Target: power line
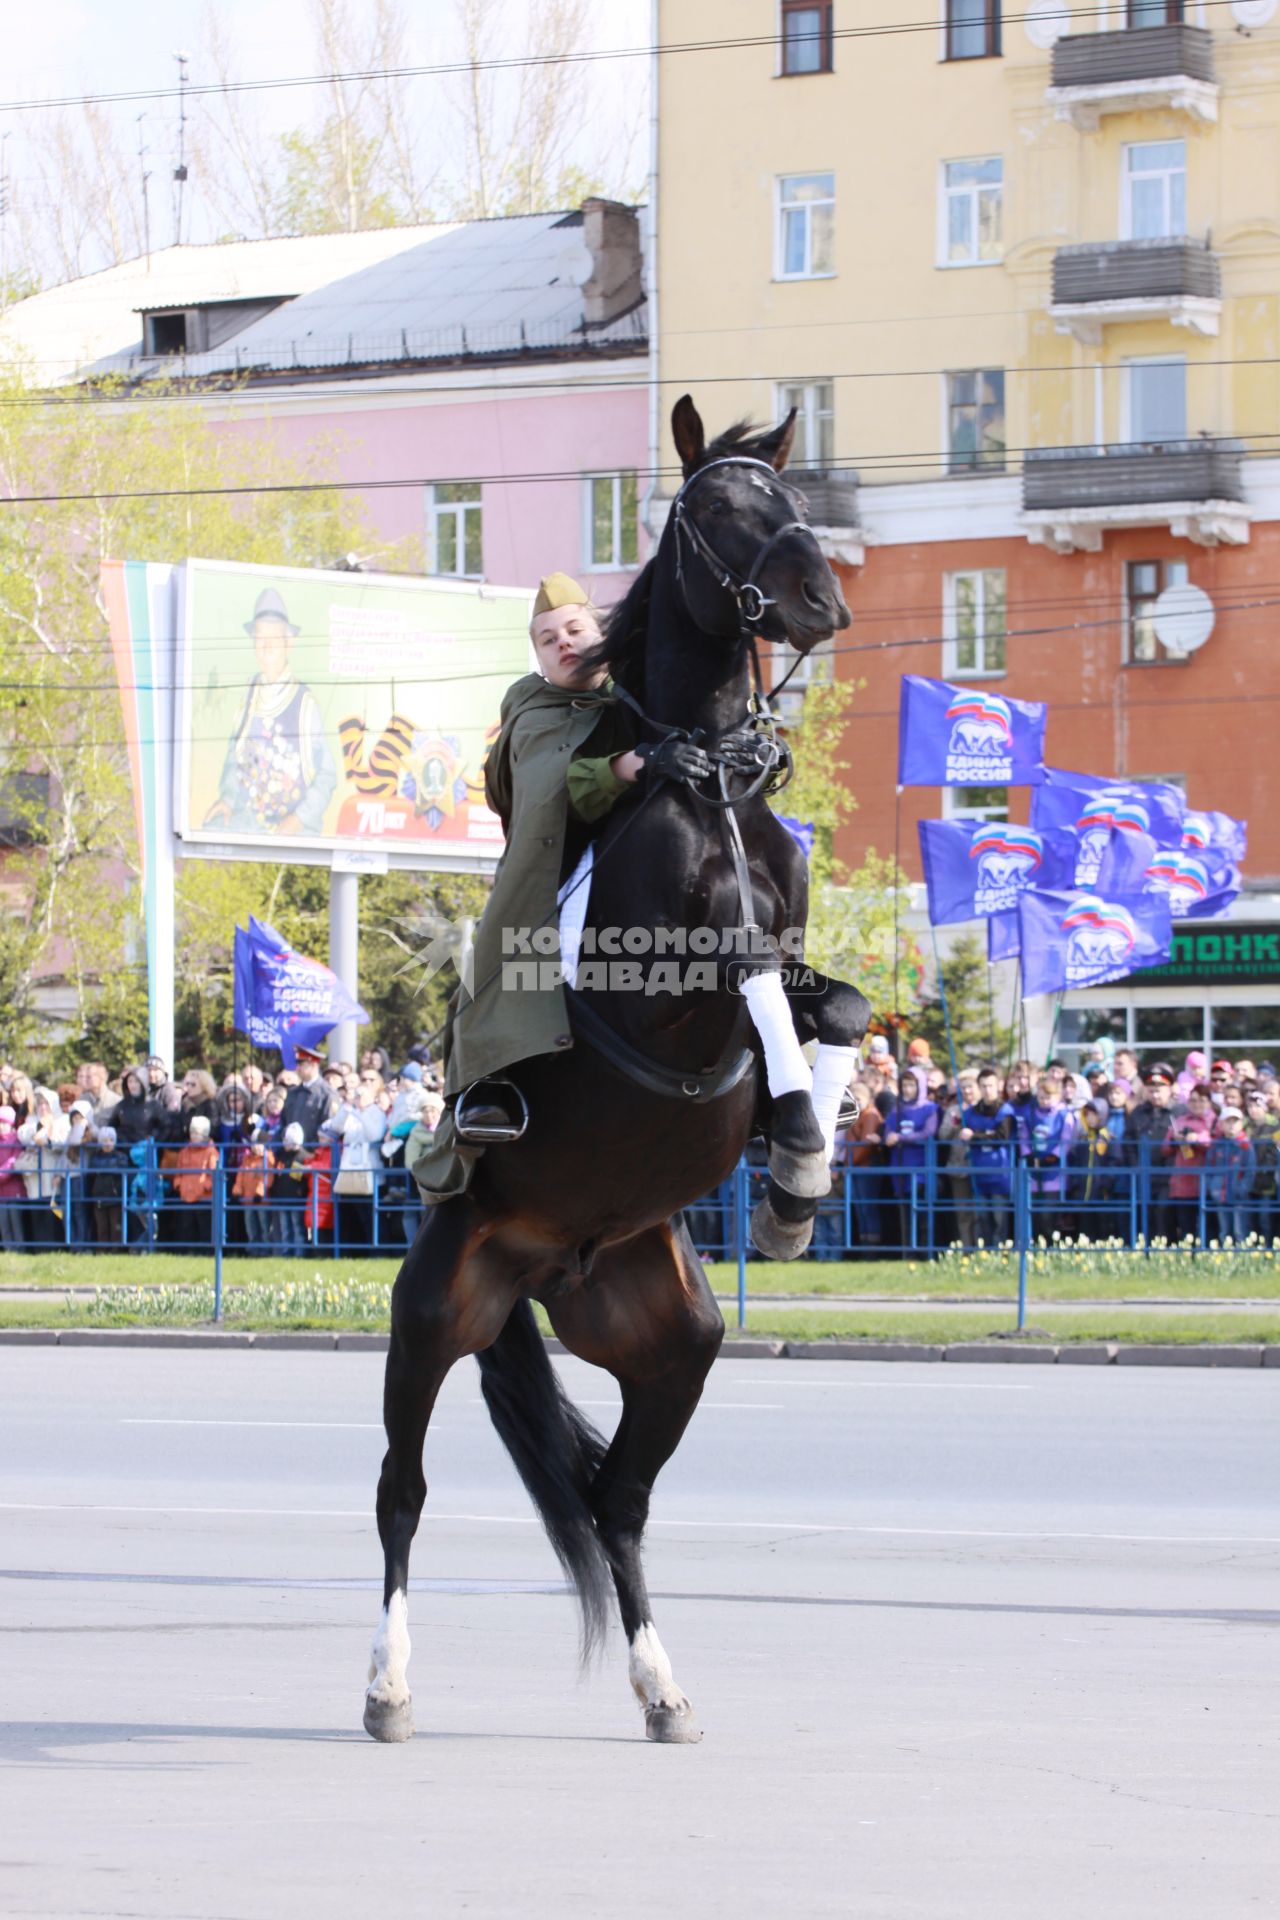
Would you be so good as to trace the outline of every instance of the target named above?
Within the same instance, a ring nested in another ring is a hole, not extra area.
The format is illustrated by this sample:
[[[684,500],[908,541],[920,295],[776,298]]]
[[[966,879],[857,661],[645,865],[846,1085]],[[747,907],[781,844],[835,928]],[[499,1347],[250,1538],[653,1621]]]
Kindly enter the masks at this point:
[[[45,505],[338,493],[373,493],[461,484],[483,487],[576,484],[597,476],[576,468],[503,474],[442,474],[372,478],[239,482],[187,487],[141,488],[108,488],[73,492],[0,494],[0,505]],[[1006,447],[999,465],[975,460],[958,467],[953,449],[879,454],[869,457],[882,470],[939,469],[961,487],[969,480],[1016,477],[1018,469],[1007,464],[1010,456],[1025,461],[1028,454],[1078,452],[1083,457],[1097,454],[1092,444],[1077,448]],[[823,476],[847,475],[856,481],[868,467],[868,456],[847,456],[826,463],[820,470]],[[626,468],[639,479],[668,480],[682,478],[682,469],[672,464]],[[1209,445],[1224,440],[1280,442],[1280,431],[1207,437]],[[1240,447],[1245,457],[1262,457],[1272,449]],[[1152,442],[1118,443],[1140,451]],[[797,469],[797,485],[803,493],[805,469]],[[1185,439],[1176,444],[1198,445]]]
[[[813,657],[823,658],[881,654],[909,648],[954,643],[955,635],[932,633],[868,642],[839,642],[814,649]],[[1103,619],[1059,623],[1005,630],[1006,641],[1076,634],[1114,627],[1117,623],[1114,616]],[[389,673],[378,676],[399,688],[458,684],[503,677],[504,669],[490,669],[479,672],[411,676]],[[0,682],[0,691],[115,692],[122,684],[115,679],[101,682],[65,681]],[[1217,611],[1223,614],[1259,611],[1280,605],[1280,593],[1239,600],[1224,599],[1217,603]],[[194,681],[174,682],[169,689],[155,688],[145,683],[125,683],[125,689],[186,694],[207,690]],[[350,687],[354,694],[363,691],[363,681],[342,677],[330,680],[308,679],[305,684],[312,687]],[[215,689],[218,696],[245,694],[253,683],[234,681]],[[222,735],[190,736],[195,744],[213,744],[226,738]],[[172,745],[172,741],[163,735],[146,744]],[[1272,696],[1238,695],[1229,697],[1235,701]],[[979,674],[974,679],[1000,678],[1000,674]],[[1054,710],[1074,703],[1053,701]],[[1167,703],[1185,706],[1185,699]],[[1126,701],[1126,706],[1145,704]]]
[[[556,53],[509,55],[477,60],[458,60],[257,79],[189,83],[187,97],[263,92],[448,77],[479,72],[502,72],[605,63],[615,61],[779,47],[781,37],[777,29],[763,34],[678,41],[601,49],[571,49]],[[28,112],[88,105],[98,106],[168,100],[179,96],[179,86],[173,85],[75,95],[49,96],[0,102],[0,113]],[[937,16],[928,19],[853,27],[834,27],[829,34],[802,35],[798,38],[853,42],[939,32]],[[1101,4],[1076,8],[1065,4],[1055,16],[1067,31],[1070,22],[1105,21],[1106,7]],[[1004,24],[1011,25],[1033,16],[1027,13],[1005,13]],[[1202,0],[1206,6],[1226,6],[1229,0]]]

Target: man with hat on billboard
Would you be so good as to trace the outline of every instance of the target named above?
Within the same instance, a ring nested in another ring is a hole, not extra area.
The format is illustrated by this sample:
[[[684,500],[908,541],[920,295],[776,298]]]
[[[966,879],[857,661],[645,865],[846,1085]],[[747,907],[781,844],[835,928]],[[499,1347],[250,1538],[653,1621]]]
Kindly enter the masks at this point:
[[[500,991],[505,961],[511,960],[510,931],[551,928],[557,925],[557,895],[570,875],[585,908],[586,885],[578,868],[595,828],[622,794],[642,780],[700,781],[711,775],[712,764],[704,749],[687,740],[636,743],[631,711],[614,697],[606,669],[593,659],[602,631],[585,589],[561,572],[541,580],[529,628],[538,670],[513,684],[503,700],[500,731],[485,765],[485,794],[508,836],[488,904],[476,932],[470,990],[462,990],[448,1040],[447,1107],[433,1133],[419,1126],[410,1138],[404,1159],[430,1203],[464,1191],[483,1143],[517,1139],[524,1128],[523,1097],[499,1076],[521,1060],[563,1049],[569,1028],[562,987],[543,983],[541,967],[531,969],[537,981],[518,991]]]
[[[204,818],[204,827],[223,826],[230,832],[293,836],[319,833],[338,780],[336,766],[315,695],[290,671],[291,646],[300,629],[290,621],[282,596],[274,587],[261,590],[245,630],[253,639],[257,670],[251,681],[229,740],[219,785],[219,796]]]

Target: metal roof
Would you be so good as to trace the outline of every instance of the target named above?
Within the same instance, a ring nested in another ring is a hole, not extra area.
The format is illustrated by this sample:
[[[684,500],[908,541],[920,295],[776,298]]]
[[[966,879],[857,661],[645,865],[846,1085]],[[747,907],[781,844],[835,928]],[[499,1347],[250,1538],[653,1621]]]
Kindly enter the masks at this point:
[[[7,348],[41,381],[67,380],[91,368],[132,365],[141,350],[140,312],[246,299],[303,295],[452,230],[449,226],[435,225],[168,248],[39,292],[0,313],[0,353]]]
[[[145,370],[162,378],[178,372],[190,377],[242,372],[281,373],[541,350],[643,348],[647,334],[644,304],[605,326],[586,328],[582,287],[593,271],[580,214],[551,213],[470,222],[437,232],[382,259],[303,294],[244,329],[219,348],[175,362],[145,362]]]

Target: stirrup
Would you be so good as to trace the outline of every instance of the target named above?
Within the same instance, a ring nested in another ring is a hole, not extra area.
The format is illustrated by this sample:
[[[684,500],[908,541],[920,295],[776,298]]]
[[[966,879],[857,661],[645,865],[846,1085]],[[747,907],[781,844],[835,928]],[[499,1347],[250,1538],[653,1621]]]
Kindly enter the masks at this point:
[[[459,1097],[455,1107],[454,1125],[457,1139],[466,1144],[485,1145],[511,1143],[521,1140],[527,1129],[529,1116],[527,1103],[520,1089],[505,1079],[482,1079],[471,1084]]]
[[[837,1117],[837,1130],[843,1130],[854,1124],[860,1116],[862,1110],[861,1103],[847,1090],[842,1094]]]

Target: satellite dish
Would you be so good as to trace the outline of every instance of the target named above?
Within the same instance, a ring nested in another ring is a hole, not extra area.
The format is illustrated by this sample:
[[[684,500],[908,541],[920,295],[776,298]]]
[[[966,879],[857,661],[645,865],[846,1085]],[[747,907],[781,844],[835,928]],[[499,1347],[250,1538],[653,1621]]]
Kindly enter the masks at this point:
[[[1277,10],[1277,0],[1232,0],[1231,11],[1238,26],[1248,28],[1263,26],[1271,21]]]
[[[1024,29],[1031,44],[1042,49],[1050,49],[1069,29],[1069,0],[1027,0],[1024,15]],[[1259,0],[1259,4],[1267,4],[1267,0]],[[1270,0],[1273,8],[1277,0]]]
[[[1168,651],[1179,656],[1189,655],[1199,650],[1211,636],[1215,622],[1215,608],[1209,595],[1199,587],[1187,583],[1167,587],[1154,602],[1153,623],[1158,638]]]

